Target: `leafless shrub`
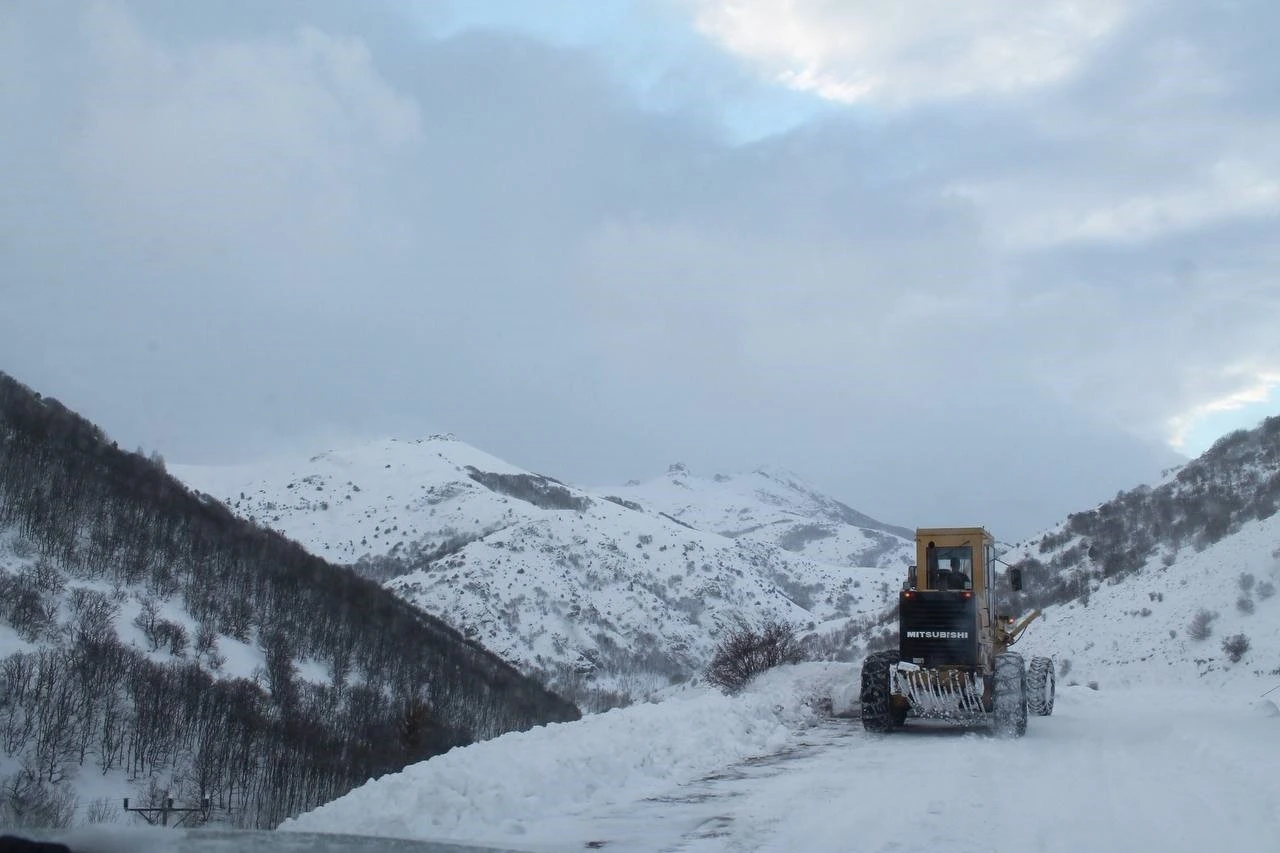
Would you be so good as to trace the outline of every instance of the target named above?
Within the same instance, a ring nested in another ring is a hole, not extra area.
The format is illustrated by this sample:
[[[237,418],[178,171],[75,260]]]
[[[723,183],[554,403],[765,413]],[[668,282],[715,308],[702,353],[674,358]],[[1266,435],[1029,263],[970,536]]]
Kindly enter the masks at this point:
[[[0,780],[0,827],[55,829],[70,827],[78,802],[71,785],[51,785],[25,765],[11,776]]]
[[[67,599],[69,614],[69,626],[72,632],[92,642],[102,642],[115,636],[114,624],[119,608],[109,595],[101,591],[80,587],[73,587]]]
[[[1257,595],[1260,600],[1267,600],[1275,594],[1275,585],[1268,580],[1257,585],[1256,589]]]
[[[1228,659],[1232,663],[1238,663],[1250,647],[1250,640],[1243,634],[1238,634],[1226,637],[1222,640],[1222,648]]]
[[[1244,614],[1252,614],[1255,610],[1255,603],[1248,595],[1239,597],[1236,603],[1236,606],[1239,611]]]
[[[84,822],[90,824],[116,823],[120,813],[120,807],[115,799],[102,797],[91,800],[88,805]]]
[[[184,626],[176,622],[162,619],[155,622],[154,641],[159,648],[167,647],[170,653],[176,656],[184,656],[188,642],[188,634]]]
[[[195,654],[199,657],[205,656],[212,657],[218,653],[218,635],[213,625],[202,621],[198,626],[193,647]]]
[[[150,646],[149,650],[154,651],[158,649],[161,642],[156,633],[156,626],[159,619],[159,608],[153,596],[143,596],[140,601],[141,606],[138,614],[131,623],[140,630],[149,642]]]
[[[1212,633],[1212,622],[1217,616],[1217,614],[1201,608],[1192,619],[1187,628],[1187,635],[1192,639],[1198,641],[1202,641],[1208,638]]]
[[[705,675],[708,681],[729,693],[737,692],[761,672],[785,663],[795,663],[801,659],[800,648],[791,625],[771,620],[759,631],[744,627],[733,628],[718,646]]]

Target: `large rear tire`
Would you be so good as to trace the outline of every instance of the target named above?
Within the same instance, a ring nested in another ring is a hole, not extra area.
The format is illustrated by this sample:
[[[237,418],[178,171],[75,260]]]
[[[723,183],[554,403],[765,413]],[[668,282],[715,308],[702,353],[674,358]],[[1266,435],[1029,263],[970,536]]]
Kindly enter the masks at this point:
[[[860,700],[861,704],[861,718],[865,730],[874,733],[887,733],[895,727],[895,721],[890,699],[890,666],[897,662],[898,653],[893,651],[875,653],[866,658],[862,667]]]
[[[1016,653],[996,655],[993,691],[993,732],[1000,737],[1020,737],[1025,734],[1027,723],[1027,682],[1025,665],[1022,656]]]
[[[1028,709],[1033,715],[1048,716],[1052,714],[1055,699],[1056,681],[1053,660],[1045,657],[1032,657],[1027,676]]]

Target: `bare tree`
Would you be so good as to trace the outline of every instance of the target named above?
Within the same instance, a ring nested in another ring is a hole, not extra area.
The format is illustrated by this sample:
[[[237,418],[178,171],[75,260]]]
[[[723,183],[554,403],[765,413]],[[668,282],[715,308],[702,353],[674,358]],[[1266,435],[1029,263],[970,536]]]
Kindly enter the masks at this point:
[[[761,672],[785,663],[795,663],[801,659],[801,651],[792,625],[770,620],[758,631],[742,626],[731,630],[718,647],[704,675],[708,681],[730,693],[738,691]]]

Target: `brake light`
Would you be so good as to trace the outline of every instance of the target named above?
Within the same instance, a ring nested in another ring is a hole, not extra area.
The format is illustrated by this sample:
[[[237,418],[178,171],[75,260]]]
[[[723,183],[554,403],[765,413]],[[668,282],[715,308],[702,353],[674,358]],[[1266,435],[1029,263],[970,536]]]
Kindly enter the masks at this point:
[[[971,598],[972,596],[972,592],[970,591],[966,591],[962,592],[962,598],[967,599]]]

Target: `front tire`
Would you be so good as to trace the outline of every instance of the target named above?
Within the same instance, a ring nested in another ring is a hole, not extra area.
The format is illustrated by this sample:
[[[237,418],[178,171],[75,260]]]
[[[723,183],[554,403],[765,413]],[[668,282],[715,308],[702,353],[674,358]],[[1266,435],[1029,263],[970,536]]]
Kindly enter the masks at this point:
[[[890,699],[890,667],[897,662],[897,652],[889,651],[875,653],[866,658],[862,667],[860,700],[861,704],[861,718],[865,730],[872,733],[887,733],[893,729],[895,721]]]
[[[998,737],[1021,737],[1026,733],[1027,719],[1027,682],[1025,665],[1022,656],[1016,653],[1005,653],[995,657],[993,728]]]
[[[1031,713],[1041,716],[1049,716],[1053,711],[1056,687],[1056,679],[1052,659],[1044,657],[1033,657],[1027,675],[1028,708]]]

